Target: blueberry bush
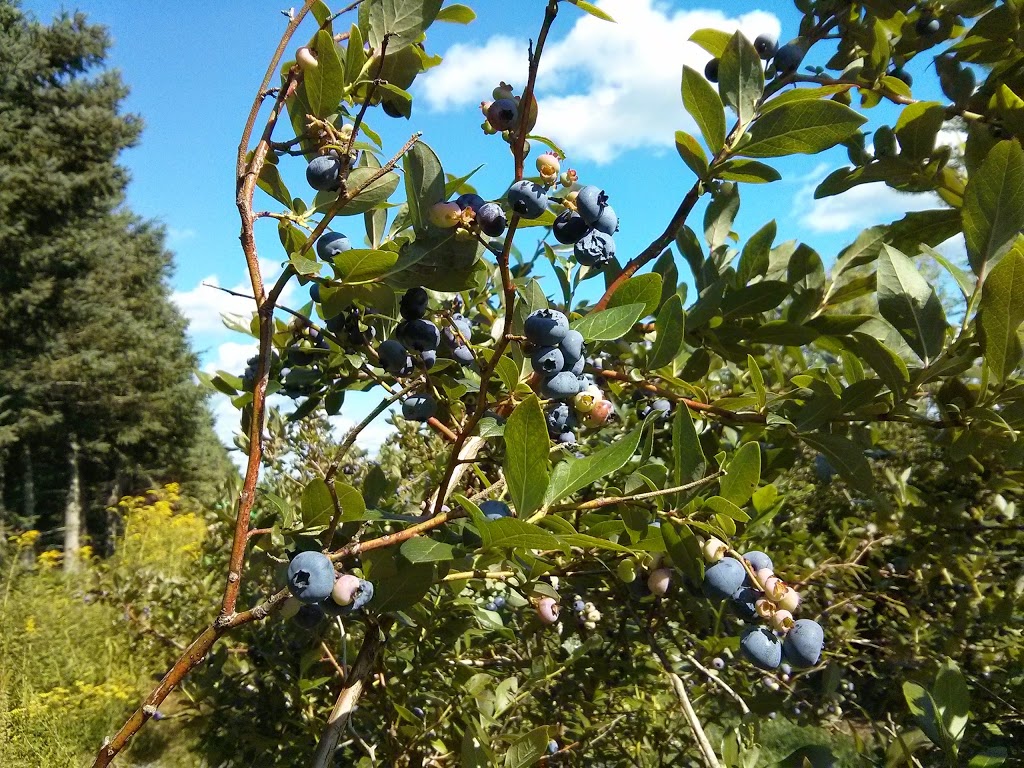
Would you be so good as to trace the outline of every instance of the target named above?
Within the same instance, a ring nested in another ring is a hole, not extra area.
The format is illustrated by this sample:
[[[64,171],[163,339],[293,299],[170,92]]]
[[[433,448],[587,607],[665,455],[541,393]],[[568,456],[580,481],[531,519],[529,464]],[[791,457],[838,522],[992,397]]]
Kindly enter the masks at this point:
[[[440,60],[427,47],[432,23],[470,23],[474,11],[438,0],[365,0],[339,12],[313,0],[294,11],[242,132],[236,201],[254,304],[252,323],[237,328],[259,339],[259,352],[244,373],[205,377],[239,407],[247,468],[237,500],[219,614],[200,630],[131,717],[100,749],[94,765],[107,766],[164,704],[204,714],[204,739],[214,764],[457,765],[997,765],[1022,751],[1019,523],[1023,415],[1020,326],[1024,318],[1024,89],[1021,2],[796,0],[803,17],[788,42],[704,28],[690,38],[711,63],[680,72],[682,102],[698,130],[674,135],[681,167],[694,181],[668,222],[646,222],[652,239],[638,254],[616,249],[615,191],[570,169],[558,144],[533,132],[544,105],[533,93],[548,34],[565,14],[608,15],[584,0],[536,2],[536,32],[520,68],[481,96],[482,127],[509,170],[503,189],[474,188],[471,161],[440,159],[418,131],[402,146],[384,147],[373,123],[412,117],[414,78]],[[820,254],[803,242],[777,242],[774,220],[749,233],[733,231],[744,187],[781,179],[771,160],[842,147],[849,158],[816,188],[822,198],[874,181],[937,201],[888,225],[870,227],[837,254]],[[325,426],[352,391],[379,393],[380,405],[338,442]],[[374,463],[357,453],[361,430],[394,405],[400,427]],[[277,225],[285,269],[272,285],[263,281],[254,230]],[[303,164],[309,189],[289,190],[278,168]],[[309,303],[286,308],[281,293],[293,281],[309,289]],[[962,264],[936,247],[960,235],[966,248]],[[909,63],[935,79],[916,98]],[[893,126],[871,121],[883,102],[898,116]],[[271,394],[294,401],[286,413],[267,405]]]

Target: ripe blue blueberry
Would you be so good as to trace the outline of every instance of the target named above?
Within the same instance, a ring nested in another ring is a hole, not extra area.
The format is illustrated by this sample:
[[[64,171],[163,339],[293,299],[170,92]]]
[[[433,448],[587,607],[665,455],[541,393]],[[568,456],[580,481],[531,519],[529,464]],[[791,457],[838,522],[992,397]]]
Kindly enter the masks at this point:
[[[318,604],[305,604],[299,608],[298,612],[294,615],[293,620],[297,625],[304,629],[310,630],[316,627],[323,619],[325,615],[323,608]]]
[[[400,312],[403,318],[407,320],[415,320],[423,318],[427,310],[429,297],[426,291],[421,287],[417,286],[407,290],[400,300]]]
[[[487,120],[494,129],[499,132],[510,130],[515,127],[516,121],[518,117],[518,106],[514,100],[510,98],[503,98],[493,102],[487,110]]]
[[[795,667],[810,667],[817,663],[824,645],[824,633],[822,627],[816,622],[810,619],[800,619],[795,622],[793,626],[786,635],[783,647],[786,657]]]
[[[763,597],[763,593],[751,587],[746,586],[742,586],[730,596],[730,605],[739,618],[745,621],[753,621],[757,619],[756,602]]]
[[[398,341],[394,339],[388,339],[380,344],[377,350],[380,360],[381,367],[386,371],[394,375],[407,375],[412,369],[412,362],[405,347]]]
[[[589,185],[578,191],[576,201],[577,211],[589,226],[594,226],[608,202],[608,197],[604,190],[594,185]]]
[[[318,304],[321,303],[320,284],[315,282],[310,285],[309,293],[311,300]]]
[[[426,350],[420,353],[420,357],[426,369],[432,368],[436,362],[437,356],[437,352],[434,350]]]
[[[782,644],[771,631],[763,627],[748,627],[743,632],[741,636],[740,648],[746,658],[757,667],[766,670],[774,670],[781,664],[783,650]]]
[[[646,419],[652,413],[658,413],[658,419],[665,419],[672,410],[672,404],[666,399],[660,398],[655,400],[643,409],[641,413],[641,418]]]
[[[437,408],[436,402],[430,394],[426,393],[414,394],[406,398],[402,405],[402,414],[405,419],[412,421],[426,421],[435,415]]]
[[[508,190],[507,197],[510,205],[515,212],[528,219],[535,219],[541,216],[547,209],[548,199],[543,187],[529,180],[521,180],[513,184]]]
[[[548,742],[547,750],[549,754],[554,754],[559,751],[559,746],[557,741],[552,739]]]
[[[425,717],[425,713],[423,709],[419,707],[413,707],[411,711],[413,715],[421,719]]]
[[[919,36],[923,36],[932,35],[940,31],[941,27],[941,23],[939,19],[935,18],[931,13],[926,11],[921,15],[916,23],[916,31]]]
[[[602,268],[611,262],[615,255],[615,246],[613,238],[609,234],[593,229],[577,242],[574,246],[574,257],[580,265]]]
[[[496,611],[497,608],[493,600],[488,602],[484,605],[484,609],[490,611]]]
[[[902,67],[897,67],[888,73],[889,75],[902,81],[909,87],[911,87],[913,83],[913,78],[907,70]]]
[[[559,347],[566,361],[573,360],[577,360],[583,356],[585,352],[584,336],[575,329],[568,330],[559,343]]]
[[[335,578],[334,566],[330,559],[322,553],[317,551],[304,551],[295,555],[289,564],[288,571],[288,585],[291,592],[295,597],[304,603],[309,604],[317,603],[329,596],[334,586]]]
[[[476,220],[482,232],[487,235],[493,237],[497,237],[504,233],[507,226],[507,221],[505,213],[501,206],[497,203],[493,202],[489,202],[482,205],[476,212]]]
[[[780,668],[780,672],[784,675],[790,675],[792,672],[792,666],[787,663],[783,663]]]
[[[771,59],[776,53],[778,46],[777,40],[769,34],[762,34],[757,37],[754,42],[754,46],[761,59],[766,61]]]
[[[577,613],[583,613],[586,607],[584,601],[581,599],[576,599],[573,604],[573,611]]]
[[[482,502],[478,507],[488,520],[496,520],[505,517],[511,516],[511,510],[507,504],[499,500],[490,499]]]
[[[751,551],[743,554],[744,559],[750,564],[752,569],[755,573],[763,569],[773,570],[773,564],[771,559],[766,553],[759,551]]]
[[[400,323],[396,329],[396,333],[401,341],[408,348],[420,352],[436,349],[440,342],[440,331],[433,322],[423,319],[418,319]]]
[[[453,349],[463,346],[471,341],[472,333],[472,325],[469,319],[461,314],[456,313],[452,315],[451,320],[454,328],[447,324],[442,330],[442,334],[447,345]]]
[[[506,598],[502,595],[496,595],[492,601],[496,609],[501,609],[506,603]]]
[[[538,348],[534,353],[531,359],[534,370],[545,375],[553,375],[562,371],[564,367],[565,361],[563,353],[558,346],[547,346]]]
[[[359,586],[355,591],[353,597],[353,601],[349,607],[353,611],[359,610],[371,601],[374,595],[374,587],[372,583],[364,579],[360,579]]]
[[[714,83],[718,83],[719,73],[719,61],[717,58],[713,58],[706,64],[705,71],[705,76],[708,81]]]
[[[724,669],[726,665],[724,660],[720,657],[716,657],[712,659],[711,666],[715,669],[720,671]]]
[[[705,594],[712,599],[724,600],[732,596],[743,584],[746,577],[746,571],[739,561],[730,557],[725,557],[707,569],[704,576],[703,587]]]
[[[563,371],[543,381],[541,387],[542,396],[549,399],[566,400],[573,398],[580,392],[580,386],[578,377],[569,371]]]
[[[595,229],[606,234],[611,235],[618,231],[619,227],[618,218],[613,208],[609,205],[605,205],[597,219],[592,225]]]
[[[806,53],[804,46],[799,40],[794,40],[779,49],[775,55],[775,64],[777,72],[781,76],[789,75],[796,72]]]
[[[341,160],[335,155],[322,155],[314,158],[308,165],[306,171],[307,181],[312,188],[318,191],[334,191],[340,188]]]
[[[575,433],[571,431],[567,431],[558,435],[557,439],[559,444],[569,447],[574,446],[577,442]],[[578,456],[578,458],[582,458],[582,456]]]
[[[480,207],[484,205],[486,201],[479,195],[474,193],[467,193],[458,197],[455,202],[462,209],[470,208],[475,212],[479,211]]]
[[[582,217],[577,212],[567,209],[557,216],[552,226],[552,232],[556,240],[562,244],[574,244],[588,232],[590,227]]]
[[[574,375],[579,376],[583,371],[586,362],[584,358],[580,356],[567,370]],[[583,387],[581,385],[581,392]]]
[[[475,360],[473,350],[467,345],[462,345],[452,349],[452,358],[462,365],[467,366],[473,364],[474,360]]]
[[[524,325],[524,332],[530,342],[538,346],[553,346],[558,344],[565,336],[569,329],[568,319],[563,313],[552,309],[539,309],[531,313],[526,319]]]
[[[338,255],[351,249],[352,247],[350,242],[346,235],[338,232],[326,232],[316,241],[316,249],[318,257],[324,261],[331,261]]]
[[[549,431],[552,435],[560,435],[565,432],[569,431],[576,426],[576,419],[574,410],[568,403],[560,402],[548,408],[545,413],[546,420]]]

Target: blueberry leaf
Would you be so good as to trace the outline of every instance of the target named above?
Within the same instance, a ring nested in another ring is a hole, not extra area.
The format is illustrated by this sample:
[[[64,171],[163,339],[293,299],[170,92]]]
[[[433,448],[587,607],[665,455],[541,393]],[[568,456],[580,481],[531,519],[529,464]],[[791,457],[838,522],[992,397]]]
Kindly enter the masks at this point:
[[[546,422],[538,399],[534,394],[517,406],[506,422],[504,432],[506,451],[504,470],[509,493],[519,517],[526,518],[539,507],[544,499],[549,480],[548,455],[550,442]]]
[[[794,154],[814,154],[836,145],[849,138],[866,122],[866,118],[846,106],[833,101],[806,100],[788,103],[761,116],[753,122],[748,133],[749,142],[739,147],[736,153],[749,157],[759,158],[776,157]]]
[[[894,327],[913,350],[926,364],[943,350],[947,326],[945,315],[942,305],[933,287],[921,274],[912,260],[901,252],[885,244],[879,256],[877,274],[878,305],[880,314]]]
[[[335,111],[344,93],[346,84],[345,71],[331,33],[325,30],[319,30],[313,44],[316,51],[318,65],[305,71],[303,75],[306,96],[313,114],[317,117],[325,117]]]
[[[970,264],[976,275],[984,275],[995,261],[1007,251],[1017,235],[1024,227],[1024,150],[1016,140],[1000,141],[991,149],[978,170],[972,173],[964,194],[963,211],[963,227]]]
[[[704,139],[713,154],[717,154],[723,147],[726,133],[726,121],[722,100],[716,91],[701,74],[688,66],[684,66],[682,75],[681,94],[684,107],[694,120]]]
[[[1024,252],[1019,245],[1013,248],[995,267],[983,284],[980,306],[980,322],[982,350],[986,362],[997,382],[1002,384],[1018,365],[1023,354],[1018,331],[1024,319]]]
[[[655,326],[657,335],[649,353],[646,366],[649,370],[655,370],[671,363],[682,348],[685,325],[685,316],[681,300],[678,294],[673,294],[664,304],[656,317]]]
[[[646,307],[646,303],[633,303],[626,305],[587,314],[582,318],[572,322],[570,327],[580,332],[586,341],[615,340],[620,338],[631,330],[633,326],[643,314]]]

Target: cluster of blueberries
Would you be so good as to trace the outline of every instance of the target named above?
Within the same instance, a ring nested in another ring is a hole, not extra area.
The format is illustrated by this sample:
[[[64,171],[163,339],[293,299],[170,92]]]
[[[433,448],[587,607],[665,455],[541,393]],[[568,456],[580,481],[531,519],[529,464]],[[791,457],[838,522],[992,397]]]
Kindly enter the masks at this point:
[[[576,443],[574,428],[581,424],[587,427],[598,427],[605,423],[613,411],[613,404],[605,398],[592,376],[583,374],[586,350],[582,334],[570,328],[566,315],[557,310],[546,308],[533,311],[525,320],[524,330],[529,347],[532,351],[531,360],[534,371],[541,377],[540,393],[546,399],[560,401],[549,405],[545,414],[549,432],[558,442],[569,445]]]
[[[612,262],[615,256],[615,243],[612,237],[619,227],[617,215],[608,203],[606,192],[593,184],[570,193],[563,202],[567,208],[556,217],[551,232],[559,243],[573,245],[574,259],[581,265],[600,269]]]
[[[775,71],[778,76],[787,76],[796,72],[806,53],[806,43],[800,38],[793,40],[780,48],[776,39],[768,34],[758,35],[754,42],[754,47],[762,60],[766,62],[774,60]],[[719,74],[719,58],[712,58],[705,67],[705,77],[711,82],[718,82]]]
[[[447,229],[454,228],[470,233],[477,229],[480,233],[492,237],[497,237],[504,233],[507,226],[507,220],[504,210],[499,203],[486,201],[479,194],[467,193],[450,202],[440,202],[433,205],[428,211],[429,222],[438,228]]]
[[[800,603],[800,594],[774,575],[772,560],[767,554],[757,551],[745,553],[741,560],[728,555],[729,549],[723,542],[713,537],[706,540],[703,546],[703,555],[709,566],[705,572],[703,588],[707,597],[720,601],[728,600],[730,606],[747,625],[741,635],[740,647],[745,657],[761,669],[773,670],[779,667],[784,657],[795,667],[811,667],[818,663],[824,644],[824,634],[820,624],[810,619],[795,620],[793,615]],[[756,624],[759,619],[768,622],[769,628]]]
[[[326,616],[337,616],[349,614],[362,608],[374,597],[373,583],[350,574],[336,574],[332,561],[320,551],[303,551],[295,555],[289,564],[287,575],[288,586],[293,598],[287,601],[282,608],[282,614],[287,618],[292,618],[302,627],[312,629]]]

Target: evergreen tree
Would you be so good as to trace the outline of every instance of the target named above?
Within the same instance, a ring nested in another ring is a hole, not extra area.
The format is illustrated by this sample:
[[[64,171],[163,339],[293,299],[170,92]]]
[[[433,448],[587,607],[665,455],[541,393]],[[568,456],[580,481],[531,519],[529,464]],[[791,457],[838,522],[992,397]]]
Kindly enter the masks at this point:
[[[4,395],[0,431],[3,495],[18,522],[46,528],[56,527],[63,510],[73,517],[77,499],[67,491],[79,480],[86,508],[98,512],[122,494],[163,478],[181,479],[193,461],[197,442],[214,440],[202,394],[191,376],[197,362],[185,339],[185,321],[169,299],[170,254],[165,250],[163,229],[123,208],[127,171],[117,162],[120,152],[138,141],[142,125],[139,117],[119,111],[127,90],[118,73],[101,69],[110,41],[105,27],[89,24],[82,14],[59,16],[48,26],[30,19],[8,0],[0,0],[0,217],[0,394]],[[95,514],[88,528],[103,532],[105,515]],[[224,469],[222,451],[212,470]]]

